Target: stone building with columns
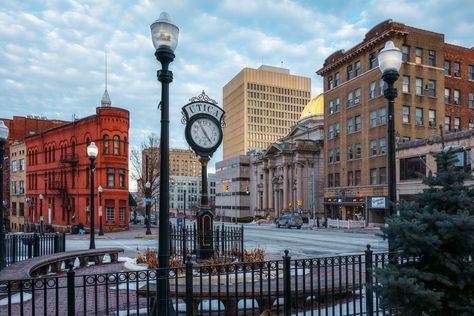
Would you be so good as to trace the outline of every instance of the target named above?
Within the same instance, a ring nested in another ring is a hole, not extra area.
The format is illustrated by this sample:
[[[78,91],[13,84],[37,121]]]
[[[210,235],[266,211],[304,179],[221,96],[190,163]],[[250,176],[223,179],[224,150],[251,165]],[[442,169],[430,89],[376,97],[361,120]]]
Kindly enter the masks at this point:
[[[290,130],[289,134],[270,146],[264,151],[254,155],[251,158],[250,195],[250,209],[254,215],[276,217],[286,213],[300,213],[303,217],[314,218],[323,216],[323,188],[324,162],[323,153],[324,99],[322,94],[311,100],[304,109],[298,122]]]

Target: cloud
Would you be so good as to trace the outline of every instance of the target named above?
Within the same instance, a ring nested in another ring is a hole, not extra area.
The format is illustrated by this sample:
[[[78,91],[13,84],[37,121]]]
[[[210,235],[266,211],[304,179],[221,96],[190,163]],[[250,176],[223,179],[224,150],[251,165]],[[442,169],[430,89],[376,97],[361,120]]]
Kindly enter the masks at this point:
[[[161,97],[160,85],[155,75],[160,66],[155,59],[149,26],[159,15],[160,11],[168,11],[181,30],[175,59],[170,68],[175,75],[170,87],[170,135],[173,145],[185,147],[180,109],[190,98],[204,91],[222,105],[222,87],[244,67],[258,68],[262,63],[290,68],[291,73],[312,78],[312,96],[322,92],[322,81],[315,73],[329,54],[339,49],[348,49],[362,40],[366,32],[384,19],[390,18],[412,26],[444,33],[446,41],[469,47],[473,46],[472,37],[474,30],[474,7],[468,1],[434,0],[416,2],[401,0],[395,5],[387,0],[355,1],[253,0],[192,1],[188,0],[158,1],[140,0],[134,2],[105,0],[101,1],[52,0],[27,2],[4,0],[0,9],[0,91],[0,117],[34,114],[69,120],[73,112],[82,117],[92,114],[99,105],[104,88],[104,53],[108,53],[108,89],[113,105],[129,109],[132,118],[130,133],[131,146],[139,144],[147,133],[159,132],[160,112],[156,109]],[[211,162],[219,161],[223,153],[220,148]]]

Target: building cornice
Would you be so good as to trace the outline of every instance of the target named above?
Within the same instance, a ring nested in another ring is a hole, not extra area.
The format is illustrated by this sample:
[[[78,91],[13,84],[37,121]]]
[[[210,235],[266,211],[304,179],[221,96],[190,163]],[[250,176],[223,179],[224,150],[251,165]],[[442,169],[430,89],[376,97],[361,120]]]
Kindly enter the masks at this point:
[[[333,61],[331,63],[316,71],[317,75],[323,76],[329,72],[350,60],[351,60],[358,56],[364,52],[369,50],[383,41],[389,38],[392,38],[396,36],[404,36],[410,33],[406,30],[403,30],[402,28],[392,25],[390,29],[387,30],[373,38],[369,40],[365,40],[349,50]]]

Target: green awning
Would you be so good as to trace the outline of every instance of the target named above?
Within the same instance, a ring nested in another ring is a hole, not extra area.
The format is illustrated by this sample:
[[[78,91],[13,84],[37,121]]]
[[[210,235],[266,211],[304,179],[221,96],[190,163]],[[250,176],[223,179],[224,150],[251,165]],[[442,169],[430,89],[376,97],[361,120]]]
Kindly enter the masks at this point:
[[[134,198],[130,192],[129,193],[129,206],[132,207],[136,207],[137,205],[137,204]]]

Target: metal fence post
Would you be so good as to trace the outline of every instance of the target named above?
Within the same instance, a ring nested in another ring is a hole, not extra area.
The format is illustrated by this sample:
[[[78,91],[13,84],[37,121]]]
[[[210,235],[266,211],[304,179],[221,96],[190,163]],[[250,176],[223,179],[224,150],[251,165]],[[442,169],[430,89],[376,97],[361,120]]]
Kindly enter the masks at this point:
[[[283,272],[284,284],[283,289],[284,293],[284,315],[286,316],[290,316],[291,314],[291,278],[290,263],[291,257],[287,254],[289,254],[289,250],[284,250],[285,254],[283,257]]]
[[[61,252],[65,252],[66,250],[66,234],[64,231],[62,234],[62,247]]]
[[[221,247],[220,245],[222,255],[227,256],[228,254],[227,255],[225,244],[226,246],[226,240],[225,240],[227,235],[226,232],[226,228],[225,230],[224,224],[222,224],[221,231],[221,239],[220,237],[221,243]]]
[[[14,235],[12,235],[11,243],[10,243],[12,248],[11,249],[12,253],[11,254],[11,262],[14,263],[16,262],[17,252],[17,237]]]
[[[217,251],[217,252],[220,256],[222,253],[220,249],[220,241],[219,243],[220,237],[220,232],[219,227],[215,227],[217,228],[213,229],[213,240],[214,250]]]
[[[197,254],[197,234],[196,223],[194,223],[193,226],[193,232],[192,236],[193,240],[193,252],[196,252]]]
[[[33,237],[33,257],[38,257],[40,254],[40,239],[39,235],[35,233]]]
[[[365,287],[366,291],[366,307],[367,315],[373,315],[373,267],[372,256],[373,252],[370,248],[370,244],[368,244],[366,249],[365,252],[365,267],[366,283]]]
[[[57,233],[55,233],[54,238],[54,253],[58,253],[59,251],[59,234]]]
[[[187,253],[186,241],[187,231],[185,225],[182,230],[182,248],[183,264],[186,263]]]
[[[240,234],[240,248],[242,263],[244,260],[244,229],[243,225],[241,225]]]
[[[69,264],[69,268],[67,272],[67,304],[68,316],[74,316],[75,314],[75,279],[74,264],[75,263],[71,262]]]
[[[187,257],[186,268],[186,299],[186,316],[192,316],[193,314],[193,264],[190,258],[190,256]]]

